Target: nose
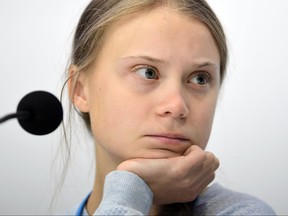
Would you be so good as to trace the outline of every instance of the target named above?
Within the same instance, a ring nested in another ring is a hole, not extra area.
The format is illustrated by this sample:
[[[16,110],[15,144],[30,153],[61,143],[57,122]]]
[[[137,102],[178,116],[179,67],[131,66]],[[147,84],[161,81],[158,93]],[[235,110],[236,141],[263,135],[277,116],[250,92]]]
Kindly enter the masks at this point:
[[[159,116],[166,117],[185,119],[189,114],[189,108],[187,104],[187,99],[183,93],[179,90],[178,89],[174,89],[174,90],[170,88],[170,89],[166,94],[162,92],[161,96],[159,97],[161,98],[158,106],[157,113]]]

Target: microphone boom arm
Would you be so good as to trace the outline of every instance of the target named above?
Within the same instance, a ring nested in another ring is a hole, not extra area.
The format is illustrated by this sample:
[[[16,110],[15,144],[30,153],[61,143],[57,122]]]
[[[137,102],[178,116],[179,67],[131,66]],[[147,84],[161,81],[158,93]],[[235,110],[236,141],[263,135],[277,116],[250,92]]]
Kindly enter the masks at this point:
[[[9,114],[1,118],[0,119],[0,124],[4,123],[6,121],[13,118],[18,118],[19,120],[19,118],[23,119],[25,118],[29,118],[30,114],[28,111],[19,111],[16,113]]]

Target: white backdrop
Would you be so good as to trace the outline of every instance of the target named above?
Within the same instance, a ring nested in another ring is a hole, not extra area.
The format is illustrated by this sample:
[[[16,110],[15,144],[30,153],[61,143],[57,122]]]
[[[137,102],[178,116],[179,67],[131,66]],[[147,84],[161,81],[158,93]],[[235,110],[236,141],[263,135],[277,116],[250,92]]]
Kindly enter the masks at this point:
[[[227,187],[257,196],[269,203],[278,214],[288,214],[287,202],[288,198],[288,146],[288,93],[288,66],[288,24],[288,1],[284,0],[267,1],[259,0],[220,0],[216,1],[208,0],[222,21],[228,37],[230,50],[230,60],[227,77],[224,84],[208,149],[216,154],[222,162],[216,180]],[[0,0],[0,116],[14,111],[20,99],[27,93],[34,90],[47,90],[59,96],[63,73],[68,59],[73,31],[81,13],[89,0],[25,0]],[[59,135],[58,131],[46,136],[33,136],[23,131],[14,119],[0,126],[0,214],[47,214],[52,195],[55,190],[55,172],[51,168],[53,157],[59,144]],[[85,140],[78,143],[65,184],[52,209],[60,213],[78,204],[91,188],[93,175],[91,168],[93,155]]]

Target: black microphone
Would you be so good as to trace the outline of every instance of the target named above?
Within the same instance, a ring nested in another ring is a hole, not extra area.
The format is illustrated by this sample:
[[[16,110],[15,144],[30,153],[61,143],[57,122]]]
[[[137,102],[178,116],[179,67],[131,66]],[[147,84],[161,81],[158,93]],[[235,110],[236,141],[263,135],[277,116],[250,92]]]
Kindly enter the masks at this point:
[[[35,91],[28,94],[22,98],[18,105],[16,113],[10,114],[0,119],[0,124],[12,118],[17,118],[19,123],[24,130],[32,134],[37,135],[43,135],[48,134],[52,132],[57,129],[61,122],[63,118],[63,109],[61,104],[59,100],[55,96],[50,93],[43,91]]]

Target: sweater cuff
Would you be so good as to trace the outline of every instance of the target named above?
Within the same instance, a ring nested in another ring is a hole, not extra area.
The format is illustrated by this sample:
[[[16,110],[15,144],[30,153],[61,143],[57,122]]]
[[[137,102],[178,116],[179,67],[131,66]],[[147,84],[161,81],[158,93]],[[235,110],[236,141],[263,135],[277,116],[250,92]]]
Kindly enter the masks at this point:
[[[142,213],[146,216],[148,214],[152,204],[153,198],[153,194],[150,188],[140,177],[133,173],[125,171],[113,171],[106,176],[104,187],[104,191],[103,195],[102,202],[112,204],[116,204],[125,207],[133,209]]]

